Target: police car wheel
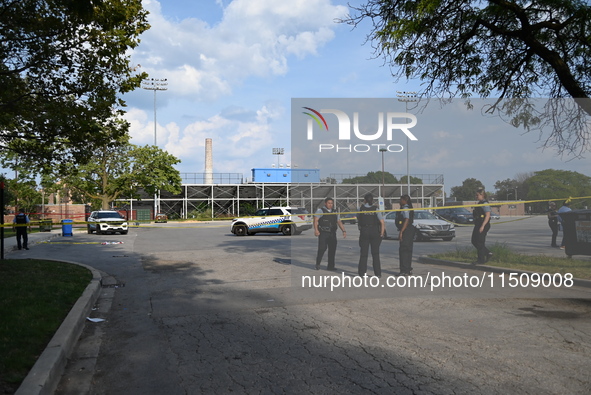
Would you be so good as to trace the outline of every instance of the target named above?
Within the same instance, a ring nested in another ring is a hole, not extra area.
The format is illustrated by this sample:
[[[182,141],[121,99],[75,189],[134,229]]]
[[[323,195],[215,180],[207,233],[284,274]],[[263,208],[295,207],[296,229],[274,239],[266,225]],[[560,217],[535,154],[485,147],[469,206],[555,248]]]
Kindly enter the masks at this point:
[[[237,236],[245,236],[247,233],[247,229],[245,225],[241,224],[240,225],[236,225],[234,226],[233,233]]]
[[[293,234],[292,232],[293,230],[292,225],[288,224],[289,225],[283,225],[281,229],[282,234],[287,236],[291,236]]]

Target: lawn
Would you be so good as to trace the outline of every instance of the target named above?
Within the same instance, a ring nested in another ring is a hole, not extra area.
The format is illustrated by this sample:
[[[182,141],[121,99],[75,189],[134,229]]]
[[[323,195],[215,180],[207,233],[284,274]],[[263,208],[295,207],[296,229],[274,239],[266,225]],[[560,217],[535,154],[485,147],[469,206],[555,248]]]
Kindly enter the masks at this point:
[[[589,260],[583,260],[572,258],[563,258],[551,257],[543,255],[528,255],[516,253],[503,244],[498,243],[489,248],[493,254],[493,258],[485,265],[523,270],[541,273],[558,273],[562,274],[571,273],[574,278],[585,279],[591,280],[591,265]],[[435,254],[428,256],[432,258],[460,262],[471,263],[477,260],[476,250],[471,247],[464,247],[447,253]]]
[[[92,272],[81,266],[53,261],[9,259],[0,261],[0,393],[13,393],[28,373],[66,316],[92,279]]]

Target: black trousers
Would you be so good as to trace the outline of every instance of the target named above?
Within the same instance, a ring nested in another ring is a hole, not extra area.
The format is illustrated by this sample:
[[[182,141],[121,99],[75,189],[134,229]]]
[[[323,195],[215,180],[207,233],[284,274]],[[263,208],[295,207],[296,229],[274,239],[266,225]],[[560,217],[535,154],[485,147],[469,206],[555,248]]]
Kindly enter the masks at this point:
[[[399,257],[400,273],[410,273],[412,270],[412,258],[414,242],[414,236],[416,231],[415,227],[411,225],[406,228],[402,235],[402,239],[399,245]]]
[[[321,231],[318,237],[318,247],[316,261],[317,267],[321,263],[324,253],[328,248],[328,269],[335,269],[335,259],[337,243],[337,239],[336,232],[325,232]]]
[[[556,247],[558,246],[556,242],[558,233],[558,223],[549,221],[549,225],[552,231],[552,240],[551,245],[552,247]]]
[[[381,276],[381,265],[379,248],[382,241],[379,228],[374,226],[369,227],[364,227],[360,229],[359,245],[360,247],[360,257],[358,267],[358,274],[363,277],[367,271],[368,252],[371,248],[373,270],[375,276]]]
[[[480,224],[475,224],[472,234],[471,241],[473,245],[477,250],[478,256],[478,263],[485,263],[487,256],[490,252],[485,246],[486,238],[488,232],[490,228],[490,223],[487,223],[484,228],[484,230],[482,233],[479,231],[481,226]]]
[[[20,249],[25,248],[25,250],[28,246],[28,239],[27,228],[24,226],[19,226],[21,227],[16,227],[16,232],[17,248]],[[21,238],[22,240],[22,245],[21,242]]]

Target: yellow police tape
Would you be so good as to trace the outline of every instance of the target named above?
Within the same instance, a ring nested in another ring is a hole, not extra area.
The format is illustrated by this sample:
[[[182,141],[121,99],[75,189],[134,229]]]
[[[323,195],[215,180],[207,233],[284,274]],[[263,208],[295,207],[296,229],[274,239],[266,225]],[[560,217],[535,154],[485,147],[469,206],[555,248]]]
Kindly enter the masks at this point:
[[[124,242],[73,242],[59,242],[47,240],[48,241],[44,241],[37,243],[40,244],[73,244],[88,245],[92,244],[97,245],[115,245],[124,244]]]
[[[456,205],[448,206],[428,207],[401,209],[379,210],[371,211],[386,213],[404,211],[430,210],[435,211],[443,209],[476,207],[483,206],[499,206],[517,204],[535,203],[555,201],[564,201],[569,203],[575,200],[591,199],[591,196],[575,197],[561,198],[520,201],[511,201],[500,203],[495,202],[483,204]],[[362,213],[362,211],[348,211],[346,212],[325,213],[319,214],[314,213],[304,214],[313,216],[322,215],[333,215],[356,214]],[[177,229],[198,228],[203,226],[150,226],[150,229],[155,228]],[[0,224],[0,227],[28,227],[35,226],[32,220],[30,224]],[[133,221],[134,225],[129,225],[128,228],[139,228],[141,223],[151,224],[154,221]],[[521,218],[498,222],[494,224],[501,224],[524,220],[532,217]],[[67,225],[86,225],[90,222],[84,221],[79,221],[75,222],[68,222]],[[246,216],[243,218],[264,218],[267,216]],[[62,223],[51,224],[55,226],[63,225]],[[219,224],[219,227],[224,227],[228,224]],[[455,224],[453,225],[463,226],[469,224]],[[211,221],[203,221],[210,225]],[[95,244],[93,243],[79,243],[82,244]],[[452,223],[452,221],[443,220]],[[285,222],[287,224],[294,222]],[[298,214],[291,214],[296,216]]]

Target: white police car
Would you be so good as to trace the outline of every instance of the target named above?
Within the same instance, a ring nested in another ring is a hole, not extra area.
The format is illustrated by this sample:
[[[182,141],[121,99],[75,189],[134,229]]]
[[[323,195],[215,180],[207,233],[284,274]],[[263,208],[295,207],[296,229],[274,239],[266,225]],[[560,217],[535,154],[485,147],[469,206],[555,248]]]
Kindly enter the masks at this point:
[[[305,208],[289,207],[270,207],[258,210],[252,217],[242,217],[233,219],[231,227],[231,232],[237,236],[252,235],[260,232],[277,233],[281,233],[285,235],[297,235],[308,229],[313,228],[313,222],[312,217]]]
[[[119,212],[110,210],[101,210],[99,211],[93,211],[87,219],[87,231],[89,234],[96,232],[97,235],[103,233],[114,233],[118,232],[123,235],[128,233],[128,222]]]

